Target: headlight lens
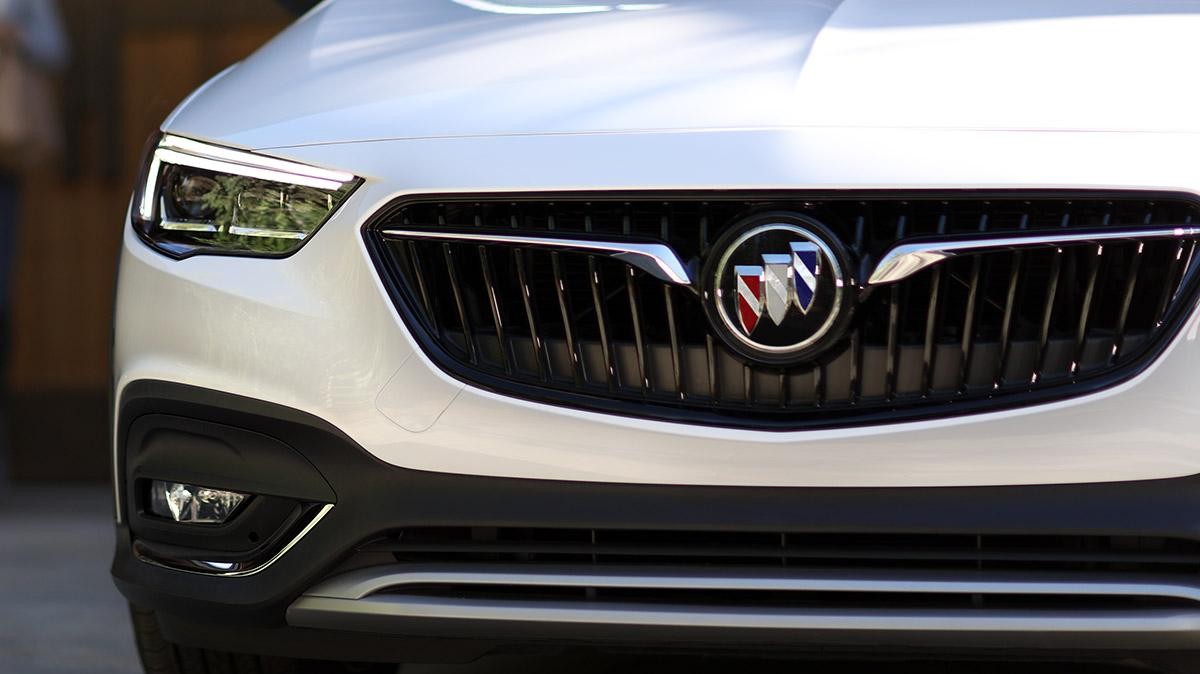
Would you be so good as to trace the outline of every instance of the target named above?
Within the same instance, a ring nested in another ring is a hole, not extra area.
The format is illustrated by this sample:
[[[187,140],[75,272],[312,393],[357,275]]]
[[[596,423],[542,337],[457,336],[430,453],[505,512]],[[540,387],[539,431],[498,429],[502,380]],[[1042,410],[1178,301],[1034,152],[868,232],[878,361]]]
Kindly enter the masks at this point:
[[[172,135],[163,135],[151,146],[134,201],[133,226],[147,243],[174,258],[203,253],[284,257],[297,249],[329,218],[362,181],[350,174],[217,146]]]

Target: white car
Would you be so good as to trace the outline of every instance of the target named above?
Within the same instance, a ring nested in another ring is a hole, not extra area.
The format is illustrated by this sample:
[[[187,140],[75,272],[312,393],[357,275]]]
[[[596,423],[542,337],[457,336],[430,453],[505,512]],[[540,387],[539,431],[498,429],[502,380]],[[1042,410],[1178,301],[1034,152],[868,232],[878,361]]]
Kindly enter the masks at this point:
[[[325,1],[254,55],[213,79],[178,107],[151,142],[125,229],[116,309],[114,435],[118,544],[112,573],[131,604],[148,672],[250,672],[252,662],[470,660],[508,646],[903,653],[1179,660],[1200,646],[1200,424],[1196,246],[1200,236],[1200,89],[1194,86],[1200,2],[1132,0],[847,0],[611,3],[522,0]]]

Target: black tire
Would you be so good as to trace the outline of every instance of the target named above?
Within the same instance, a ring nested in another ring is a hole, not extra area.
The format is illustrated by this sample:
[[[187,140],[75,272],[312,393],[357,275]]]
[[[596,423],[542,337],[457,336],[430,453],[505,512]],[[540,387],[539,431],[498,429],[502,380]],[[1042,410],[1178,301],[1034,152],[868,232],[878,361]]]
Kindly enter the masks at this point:
[[[130,605],[131,615],[137,649],[146,674],[395,674],[400,671],[400,666],[375,663],[347,663],[260,656],[225,652],[184,646],[167,641],[162,634],[154,611]]]

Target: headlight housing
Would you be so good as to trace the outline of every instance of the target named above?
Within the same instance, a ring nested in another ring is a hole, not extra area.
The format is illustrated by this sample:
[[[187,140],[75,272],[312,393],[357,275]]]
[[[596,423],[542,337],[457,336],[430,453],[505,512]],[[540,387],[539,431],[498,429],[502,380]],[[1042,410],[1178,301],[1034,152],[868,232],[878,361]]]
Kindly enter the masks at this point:
[[[133,204],[133,223],[137,232],[149,245],[172,257],[181,258],[199,254],[247,255],[279,258],[295,252],[338,208],[362,181],[350,174],[209,144],[173,135],[163,135],[152,140]]]

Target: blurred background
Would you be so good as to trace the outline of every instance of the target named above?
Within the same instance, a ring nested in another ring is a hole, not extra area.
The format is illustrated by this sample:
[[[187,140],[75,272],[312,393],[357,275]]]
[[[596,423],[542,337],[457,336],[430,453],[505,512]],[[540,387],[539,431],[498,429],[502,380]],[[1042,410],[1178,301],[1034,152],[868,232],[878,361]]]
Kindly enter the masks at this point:
[[[107,417],[111,316],[118,247],[139,158],[146,139],[180,100],[204,81],[256,49],[296,17],[274,0],[205,0],[201,3],[155,0],[57,0],[57,5],[71,54],[60,78],[64,151],[56,163],[21,176],[12,281],[11,323],[7,340],[0,331],[0,350],[8,350],[8,365],[2,384],[7,402],[7,433],[0,425],[0,469],[15,483],[55,481],[99,482],[108,480]]]
[[[16,192],[16,216],[0,215],[0,279],[12,281],[9,308],[0,295],[0,592],[5,598],[0,614],[0,672],[28,674],[113,674],[139,671],[126,605],[107,574],[113,546],[107,412],[109,402],[111,314],[119,243],[125,227],[125,215],[144,142],[171,110],[194,88],[259,47],[296,17],[275,0],[0,0],[0,57],[12,40],[1,21],[15,14],[56,10],[67,52],[55,80],[60,115],[50,123],[62,130],[62,153],[38,169],[17,168],[0,148],[0,212]],[[5,254],[8,235],[13,235],[12,255]]]

